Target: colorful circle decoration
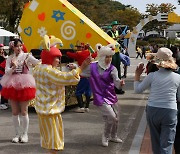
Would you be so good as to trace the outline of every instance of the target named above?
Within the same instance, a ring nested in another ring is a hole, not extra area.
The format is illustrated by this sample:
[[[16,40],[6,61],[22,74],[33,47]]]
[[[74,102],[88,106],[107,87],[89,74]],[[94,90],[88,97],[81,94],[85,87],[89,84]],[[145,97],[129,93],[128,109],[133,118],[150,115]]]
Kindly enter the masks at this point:
[[[116,44],[116,42],[94,23],[84,15],[70,3],[66,0],[48,0],[44,1],[40,0],[33,0],[26,4],[18,29],[18,31],[22,38],[28,50],[39,48],[39,44],[42,39],[43,35],[53,35],[62,40],[63,44],[63,49],[71,49],[76,44],[77,40],[81,40],[83,42],[87,42],[94,47],[98,42],[104,45],[108,44],[105,42],[107,41],[113,44]]]
[[[92,35],[91,33],[87,33],[86,36],[87,39],[89,39],[93,36]]]

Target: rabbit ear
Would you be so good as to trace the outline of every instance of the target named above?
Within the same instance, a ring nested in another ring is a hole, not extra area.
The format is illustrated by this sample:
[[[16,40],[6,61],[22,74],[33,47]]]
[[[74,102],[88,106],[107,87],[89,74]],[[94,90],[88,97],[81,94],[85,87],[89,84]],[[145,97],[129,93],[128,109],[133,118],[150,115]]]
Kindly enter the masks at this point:
[[[46,34],[43,38],[43,40],[41,40],[40,44],[40,48],[50,50],[50,40],[48,36]]]
[[[99,42],[98,45],[97,43],[95,47],[96,51],[99,51],[101,48],[102,46]]]

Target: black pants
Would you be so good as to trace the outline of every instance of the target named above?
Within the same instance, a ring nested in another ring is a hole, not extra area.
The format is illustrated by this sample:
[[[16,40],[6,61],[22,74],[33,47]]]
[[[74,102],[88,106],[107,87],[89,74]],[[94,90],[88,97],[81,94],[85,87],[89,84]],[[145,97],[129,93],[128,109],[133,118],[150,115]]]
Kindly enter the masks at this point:
[[[113,55],[112,60],[112,65],[113,65],[117,68],[118,72],[118,76],[121,80],[121,67],[120,66],[121,62],[119,54],[119,52],[117,52]]]
[[[1,98],[1,104],[7,104],[8,102],[8,100],[3,97],[2,95]]]
[[[140,55],[140,59],[141,57],[141,53],[137,52],[136,60]]]
[[[121,80],[121,67],[120,66],[121,62],[119,54],[119,52],[117,52],[113,55],[112,60],[112,65],[113,65],[117,68],[118,74],[118,76]],[[118,89],[115,87],[116,94],[117,94],[120,93],[118,94],[122,93],[122,89]],[[124,92],[123,91],[123,93],[124,93]]]

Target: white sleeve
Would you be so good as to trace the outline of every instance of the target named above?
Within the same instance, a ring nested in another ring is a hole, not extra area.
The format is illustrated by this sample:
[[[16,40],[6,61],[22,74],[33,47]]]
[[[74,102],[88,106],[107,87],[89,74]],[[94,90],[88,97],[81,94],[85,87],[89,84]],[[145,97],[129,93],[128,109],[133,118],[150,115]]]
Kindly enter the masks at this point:
[[[111,75],[113,79],[113,82],[116,88],[118,89],[122,88],[121,87],[120,81],[121,81],[118,76],[118,72],[116,68],[114,67],[115,68],[111,71]]]
[[[33,57],[31,53],[29,53],[27,60],[26,58],[26,63],[29,67],[29,65],[34,65],[34,66],[38,64],[39,62],[40,64],[40,60],[36,59],[34,56]]]
[[[10,56],[9,56],[6,61],[5,72],[5,74],[11,75],[14,71],[15,69],[14,70],[11,66],[11,60],[12,60]]]

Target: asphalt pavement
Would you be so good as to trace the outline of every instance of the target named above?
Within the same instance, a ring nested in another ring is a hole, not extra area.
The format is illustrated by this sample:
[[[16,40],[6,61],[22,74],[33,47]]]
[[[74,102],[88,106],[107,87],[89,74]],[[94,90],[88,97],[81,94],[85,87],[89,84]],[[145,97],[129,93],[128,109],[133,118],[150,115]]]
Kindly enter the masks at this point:
[[[101,143],[101,139],[103,128],[103,123],[101,114],[96,106],[95,107],[91,101],[90,108],[90,113],[75,113],[73,108],[67,108],[62,114],[64,126],[65,144],[64,151],[59,153],[66,154],[79,154],[83,153],[90,154],[125,154],[127,153],[138,154],[140,149],[146,125],[146,123],[144,115],[144,111],[147,99],[148,91],[143,94],[135,94],[133,90],[133,77],[135,68],[139,62],[143,61],[140,58],[139,60],[132,58],[131,61],[131,65],[128,69],[128,76],[125,80],[126,84],[124,90],[127,92],[123,95],[118,95],[118,102],[120,110],[120,121],[118,133],[119,137],[123,140],[123,143],[112,143],[111,141],[108,147],[102,147]],[[46,151],[40,147],[39,138],[39,132],[38,121],[36,113],[33,108],[29,109],[30,124],[29,129],[29,142],[24,144],[20,143],[11,143],[11,139],[14,134],[14,129],[12,123],[11,112],[10,108],[7,110],[0,110],[0,154],[11,154],[9,153],[18,154],[45,154]]]

